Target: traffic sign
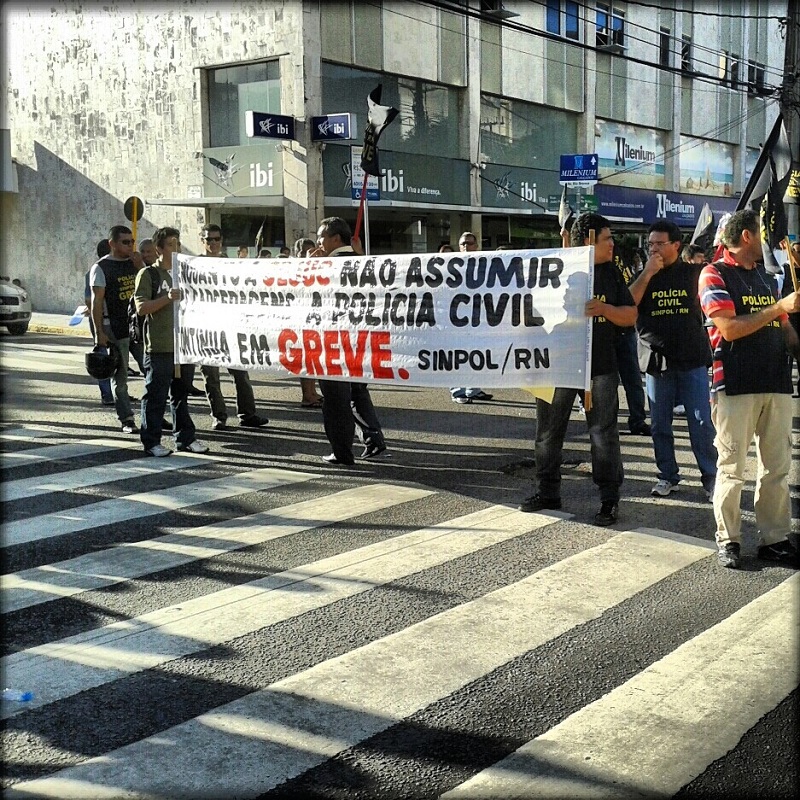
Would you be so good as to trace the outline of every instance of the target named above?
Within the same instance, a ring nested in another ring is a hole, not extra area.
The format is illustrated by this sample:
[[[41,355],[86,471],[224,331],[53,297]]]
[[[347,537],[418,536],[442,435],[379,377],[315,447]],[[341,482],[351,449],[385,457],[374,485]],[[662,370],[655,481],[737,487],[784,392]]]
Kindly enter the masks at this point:
[[[598,158],[596,154],[576,154],[560,156],[560,184],[570,187],[592,186],[598,182]]]
[[[353,138],[352,131],[356,129],[355,115],[348,113],[338,113],[311,117],[311,141],[348,140]]]
[[[294,126],[295,122],[294,118],[288,116],[258,112],[248,110],[245,114],[246,133],[248,137],[288,140],[295,138]]]

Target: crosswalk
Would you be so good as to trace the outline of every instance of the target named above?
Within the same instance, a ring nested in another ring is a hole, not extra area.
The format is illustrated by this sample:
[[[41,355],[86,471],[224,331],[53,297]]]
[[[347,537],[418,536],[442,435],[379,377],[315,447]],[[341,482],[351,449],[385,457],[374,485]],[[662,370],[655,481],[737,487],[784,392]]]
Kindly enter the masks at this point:
[[[35,693],[30,703],[3,702],[6,798],[97,798],[316,797],[580,798],[672,796],[697,779],[797,690],[799,673],[796,614],[800,576],[776,568],[763,581],[746,580],[716,568],[709,541],[656,529],[616,530],[583,525],[580,540],[563,534],[574,522],[568,513],[530,514],[417,486],[357,477],[332,485],[324,472],[232,465],[221,456],[178,453],[163,461],[142,459],[137,449],[115,439],[68,434],[42,424],[0,430],[2,448],[4,573],[0,579],[5,636],[1,667],[6,685]]]

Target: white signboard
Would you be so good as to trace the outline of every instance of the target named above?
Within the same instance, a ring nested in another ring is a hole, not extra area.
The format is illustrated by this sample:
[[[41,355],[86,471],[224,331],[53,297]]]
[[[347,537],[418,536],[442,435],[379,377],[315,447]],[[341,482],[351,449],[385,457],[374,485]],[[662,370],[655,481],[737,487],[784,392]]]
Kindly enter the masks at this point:
[[[362,148],[354,146],[351,149],[351,199],[360,201],[364,183],[364,178],[365,174],[361,164],[361,158]],[[379,177],[375,175],[370,175],[367,181],[367,201],[376,201],[380,200],[380,190]]]
[[[591,328],[583,306],[591,296],[593,247],[550,250],[500,251],[470,253],[351,256],[329,259],[218,259],[180,255],[174,258],[173,279],[183,293],[176,317],[176,362],[271,372],[284,375],[416,386],[549,387],[588,388]]]

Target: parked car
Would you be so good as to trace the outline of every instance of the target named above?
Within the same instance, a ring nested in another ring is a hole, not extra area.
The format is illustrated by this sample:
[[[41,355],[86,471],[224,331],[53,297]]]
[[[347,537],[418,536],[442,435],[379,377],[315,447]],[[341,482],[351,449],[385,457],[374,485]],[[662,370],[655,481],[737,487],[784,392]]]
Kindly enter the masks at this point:
[[[6,327],[10,335],[21,336],[27,331],[31,318],[32,308],[28,291],[4,278],[0,280],[0,327]]]

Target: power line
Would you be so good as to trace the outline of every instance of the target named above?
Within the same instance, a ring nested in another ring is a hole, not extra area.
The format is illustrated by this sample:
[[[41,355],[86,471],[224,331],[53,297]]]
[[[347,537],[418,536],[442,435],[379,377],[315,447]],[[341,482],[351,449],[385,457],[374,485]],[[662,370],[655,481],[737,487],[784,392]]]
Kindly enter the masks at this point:
[[[659,5],[643,2],[640,0],[627,0],[627,4],[677,13],[688,13],[694,16],[701,16],[768,21],[772,20],[784,23],[788,21],[788,17],[776,15],[768,15],[730,14],[721,12],[701,11],[696,10],[696,2],[690,11],[674,7]]]
[[[513,30],[564,44],[568,44],[584,51],[604,52],[597,47],[584,42],[573,40],[566,42],[564,38],[559,35],[537,29],[508,19],[493,23]],[[453,0],[420,0],[423,4],[458,15],[485,21],[485,16],[478,10],[454,4]],[[679,67],[660,65],[644,59],[628,55],[619,55],[618,58],[627,62],[656,69],[674,74],[685,75],[684,71]],[[713,76],[695,72],[691,76],[694,80],[724,87],[727,82],[726,78]],[[779,91],[780,87],[774,86],[764,87],[772,93]],[[418,22],[418,18],[400,14]],[[534,55],[526,51],[515,50],[528,55]],[[644,40],[639,40],[649,44],[653,44]],[[392,13],[399,14],[395,9]],[[512,50],[516,48],[506,48]]]
[[[562,44],[567,44],[586,50],[601,52],[596,47],[577,41],[568,41],[559,35],[521,25],[516,29]],[[435,28],[440,27],[434,22],[428,22],[385,5],[381,0],[377,2],[363,2],[362,5],[370,5],[374,8]],[[421,0],[423,3],[445,11],[463,16],[470,16],[477,19],[484,19],[479,12],[467,11],[462,7],[456,7],[434,0]],[[705,89],[694,86],[693,93],[709,93],[716,92],[720,86],[725,84],[725,79],[700,73],[692,73],[691,77],[699,81],[713,84],[714,88]],[[542,61],[562,65],[564,61],[511,46],[504,45],[505,51],[538,58]],[[686,73],[680,68],[660,67],[652,62],[627,56],[619,56],[625,60],[635,62],[651,68],[659,68],[685,77]],[[648,85],[659,86],[659,81],[646,79],[630,75],[626,80]],[[595,68],[594,74],[615,77],[614,73]],[[778,87],[764,87],[764,91],[772,94],[778,91]],[[628,37],[651,45],[654,43],[632,36]],[[719,65],[701,62],[713,69]],[[486,39],[481,38],[481,43],[488,43]]]
[[[660,28],[657,30],[625,18],[626,26],[625,35],[626,39],[659,49],[659,45],[658,41],[654,42],[632,34],[630,29],[632,28],[652,34],[656,37],[660,37],[662,32]],[[694,49],[716,56],[720,56],[720,51],[700,45],[696,42],[692,41],[692,45]],[[718,62],[696,59],[697,63],[709,68],[712,72],[720,67]],[[585,6],[586,16],[581,16],[580,11],[577,18],[580,22],[585,24],[587,21],[591,26],[591,20],[589,16],[592,10]],[[783,72],[765,66],[765,71],[782,79]],[[544,8],[547,8],[546,0],[533,0],[531,1]],[[678,45],[678,40],[670,32],[669,36],[670,40]],[[680,49],[670,49],[671,52],[680,57]],[[718,80],[725,83],[725,78],[717,77]],[[653,66],[663,67],[667,65],[650,64]],[[684,74],[683,68],[679,68],[681,74]],[[745,49],[744,42],[741,49]],[[663,9],[666,10],[675,10],[673,9]]]

